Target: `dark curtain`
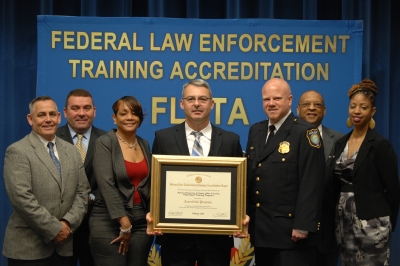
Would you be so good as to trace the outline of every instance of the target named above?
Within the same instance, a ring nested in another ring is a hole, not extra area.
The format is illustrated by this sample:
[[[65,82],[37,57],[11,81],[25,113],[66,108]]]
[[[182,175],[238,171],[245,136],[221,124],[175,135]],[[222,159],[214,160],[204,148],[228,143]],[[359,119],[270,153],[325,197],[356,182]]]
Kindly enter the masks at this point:
[[[36,15],[90,16],[117,17],[157,17],[214,19],[237,18],[257,18],[311,20],[364,20],[363,61],[362,76],[371,78],[377,83],[379,91],[377,99],[376,130],[391,141],[396,151],[400,156],[400,141],[396,134],[400,132],[400,104],[396,104],[400,99],[400,54],[396,45],[400,42],[400,31],[399,0],[256,0],[96,0],[68,0],[64,1],[48,0],[0,0],[0,166],[3,170],[4,154],[7,146],[23,137],[30,131],[30,127],[25,119],[29,101],[35,97],[37,69],[37,38]],[[0,245],[2,249],[5,228],[12,209],[7,198],[3,181],[0,181]],[[400,265],[400,233],[396,232],[392,240],[391,265]],[[6,260],[2,255],[0,265],[6,265]],[[330,107],[327,113],[334,112],[334,107]],[[346,121],[337,121],[338,124]]]

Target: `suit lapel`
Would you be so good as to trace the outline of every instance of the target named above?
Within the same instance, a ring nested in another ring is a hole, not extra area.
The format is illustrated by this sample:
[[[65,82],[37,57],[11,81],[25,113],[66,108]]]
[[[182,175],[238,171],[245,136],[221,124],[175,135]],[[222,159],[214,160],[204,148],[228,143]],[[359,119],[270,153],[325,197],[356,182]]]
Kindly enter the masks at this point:
[[[61,167],[61,172],[62,186],[61,188],[63,193],[66,186],[68,174],[70,162],[69,163],[70,158],[66,151],[65,143],[56,140],[57,150]]]
[[[329,155],[334,143],[333,139],[333,135],[326,127],[322,126],[322,130],[323,140],[324,149],[325,159],[327,160],[329,156]]]
[[[29,140],[31,144],[34,149],[34,151],[38,158],[45,166],[49,171],[58,184],[60,189],[61,189],[61,178],[59,173],[54,163],[49,154],[44,146],[44,145],[37,135],[32,131],[29,136]],[[62,164],[61,167],[62,169]]]
[[[265,144],[268,131],[268,120],[265,120],[260,126],[258,134],[256,138],[256,140],[255,147],[259,147],[261,148],[256,148],[256,157],[260,160],[265,157],[267,156]]]
[[[89,166],[90,165],[93,158],[94,152],[94,145],[97,138],[99,137],[97,129],[93,126],[92,127],[88,147],[84,163],[85,168]]]
[[[62,139],[72,144],[73,144],[73,142],[72,137],[67,124],[59,128],[60,132],[60,134],[59,134]]]
[[[212,128],[211,141],[209,154],[206,156],[217,156],[221,147],[223,139],[221,136],[222,133],[218,128],[211,124]]]
[[[267,127],[268,129],[268,123],[266,123],[266,125],[265,132],[260,134],[261,136],[259,136],[259,141],[261,141],[262,136],[263,135],[264,135],[263,140],[264,144],[263,145],[264,149],[260,149],[260,153],[258,155],[257,153],[258,161],[264,160],[263,159],[268,156],[279,147],[279,143],[280,143],[285,140],[290,132],[293,123],[296,119],[292,113],[291,113],[286,119],[274,136],[268,145],[269,146],[265,146]]]
[[[373,145],[372,144],[376,136],[376,133],[372,130],[368,129],[367,133],[364,140],[361,145],[354,164],[353,173],[353,177],[357,171],[359,167],[366,158],[368,155]]]
[[[181,154],[184,155],[190,155],[187,143],[187,141],[185,129],[185,122],[182,123],[176,127],[175,136],[175,140],[179,148]]]

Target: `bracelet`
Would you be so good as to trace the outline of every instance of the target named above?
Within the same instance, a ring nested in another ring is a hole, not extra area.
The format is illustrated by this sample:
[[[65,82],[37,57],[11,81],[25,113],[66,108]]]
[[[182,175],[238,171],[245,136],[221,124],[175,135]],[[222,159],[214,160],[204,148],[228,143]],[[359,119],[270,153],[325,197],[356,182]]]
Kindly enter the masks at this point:
[[[120,234],[127,234],[131,233],[132,225],[130,227],[126,229],[122,229],[122,227],[120,227]]]

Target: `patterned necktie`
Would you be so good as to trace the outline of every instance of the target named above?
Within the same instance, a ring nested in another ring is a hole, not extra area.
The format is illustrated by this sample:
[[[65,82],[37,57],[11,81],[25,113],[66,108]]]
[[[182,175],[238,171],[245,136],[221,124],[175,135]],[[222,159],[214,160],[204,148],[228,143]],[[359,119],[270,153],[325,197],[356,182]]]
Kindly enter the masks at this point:
[[[60,174],[61,177],[61,168],[60,163],[56,156],[55,155],[53,147],[54,144],[52,142],[48,142],[47,147],[49,148],[49,152],[50,156],[54,163],[57,169]]]
[[[269,128],[269,132],[270,132],[267,139],[266,146],[268,145],[268,144],[274,136],[275,127],[274,125],[270,125]]]
[[[76,144],[76,148],[77,147],[79,152],[81,156],[82,162],[84,162],[86,157],[86,151],[82,141],[83,137],[83,134],[79,133],[77,134],[78,140]]]
[[[202,147],[200,143],[200,137],[203,136],[202,132],[198,132],[192,131],[191,134],[195,136],[194,144],[192,150],[192,156],[203,156],[203,151]]]

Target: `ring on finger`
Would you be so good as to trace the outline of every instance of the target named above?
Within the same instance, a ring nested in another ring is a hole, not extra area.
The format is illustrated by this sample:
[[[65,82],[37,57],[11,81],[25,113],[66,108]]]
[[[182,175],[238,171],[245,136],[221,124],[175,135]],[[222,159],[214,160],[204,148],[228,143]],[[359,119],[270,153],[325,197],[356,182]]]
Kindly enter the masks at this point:
[[[120,242],[121,245],[124,245],[124,242]]]

